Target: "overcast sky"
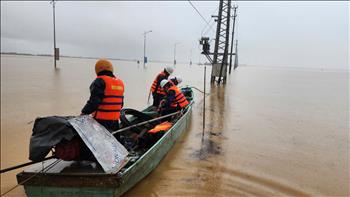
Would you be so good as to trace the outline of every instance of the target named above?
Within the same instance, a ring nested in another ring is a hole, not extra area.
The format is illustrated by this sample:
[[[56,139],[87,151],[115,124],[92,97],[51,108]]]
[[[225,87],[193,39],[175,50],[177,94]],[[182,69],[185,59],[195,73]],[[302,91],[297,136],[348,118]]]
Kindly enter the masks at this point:
[[[192,61],[197,62],[207,60],[199,54],[201,50],[198,41],[202,35],[214,38],[216,26],[213,21],[210,16],[217,13],[218,1],[191,1],[211,24],[214,24],[211,29],[191,6],[188,1],[161,2],[157,1],[138,2],[134,1],[101,2],[81,1],[74,2],[58,1],[56,5],[56,39],[62,55],[105,57],[138,59],[142,59],[143,53],[143,31],[152,30],[147,36],[147,55],[149,59],[158,60],[172,60],[174,53],[174,43],[181,42],[177,46],[177,61],[189,61],[192,52]],[[348,68],[349,60],[349,2],[303,2],[299,1],[271,2],[249,2],[238,2],[238,14],[236,30],[236,37],[239,41],[239,62],[243,64],[277,66],[295,66],[343,69]],[[51,53],[53,46],[52,6],[49,2],[19,2],[1,1],[1,52]],[[214,42],[211,42],[211,48],[214,49]]]

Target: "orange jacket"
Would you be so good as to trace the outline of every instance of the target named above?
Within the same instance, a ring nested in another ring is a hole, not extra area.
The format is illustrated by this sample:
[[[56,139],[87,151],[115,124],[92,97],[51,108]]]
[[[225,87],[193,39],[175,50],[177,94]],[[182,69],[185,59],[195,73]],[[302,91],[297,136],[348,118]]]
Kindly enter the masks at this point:
[[[120,110],[122,109],[124,96],[124,85],[123,81],[117,78],[112,77],[102,75],[104,76],[97,76],[97,78],[100,78],[104,80],[105,84],[104,96],[101,103],[99,105],[94,115],[95,119],[104,120],[119,120],[120,114]]]
[[[156,78],[155,78],[151,87],[151,91],[152,93],[156,93],[160,94],[165,95],[165,93],[164,89],[160,87],[160,83],[163,79],[167,79],[168,78],[164,72],[163,70],[162,72],[158,74]]]
[[[179,106],[181,108],[185,108],[189,103],[184,95],[181,91],[177,86],[174,85],[172,86],[167,90],[169,91],[171,90],[175,92],[175,97],[171,104],[170,105],[170,106],[175,108],[175,107]]]
[[[169,130],[172,126],[173,124],[171,122],[165,121],[167,122],[164,122],[155,126],[154,128],[148,131],[148,133],[153,134],[157,133],[161,131],[165,131]]]

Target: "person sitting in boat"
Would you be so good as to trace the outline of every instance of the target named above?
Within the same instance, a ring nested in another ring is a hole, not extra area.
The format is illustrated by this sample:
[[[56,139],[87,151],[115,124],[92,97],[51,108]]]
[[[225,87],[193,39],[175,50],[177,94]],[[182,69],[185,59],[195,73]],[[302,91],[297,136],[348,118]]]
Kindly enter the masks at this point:
[[[153,100],[153,106],[158,108],[161,100],[165,95],[163,88],[161,88],[160,83],[163,80],[167,80],[169,76],[173,73],[174,69],[172,67],[168,66],[169,67],[165,67],[163,71],[157,75],[157,76],[154,80],[151,87],[150,91],[152,92]]]
[[[97,76],[90,86],[90,97],[89,99],[81,111],[81,115],[85,115],[90,114],[103,126],[110,131],[113,131],[119,129],[119,125],[120,111],[122,109],[124,102],[124,84],[122,80],[116,77],[113,73],[113,65],[109,60],[105,59],[101,59],[96,62],[95,67],[95,71]]]
[[[171,82],[170,82],[167,80],[162,80],[160,84],[161,86],[164,90],[166,94],[166,95],[165,99],[161,102],[159,111],[161,115],[166,115],[180,110],[186,107],[189,103],[184,95],[178,87]]]
[[[182,82],[182,78],[181,78],[177,76],[175,77],[173,77],[169,79],[169,83],[170,82],[177,86],[179,84]]]

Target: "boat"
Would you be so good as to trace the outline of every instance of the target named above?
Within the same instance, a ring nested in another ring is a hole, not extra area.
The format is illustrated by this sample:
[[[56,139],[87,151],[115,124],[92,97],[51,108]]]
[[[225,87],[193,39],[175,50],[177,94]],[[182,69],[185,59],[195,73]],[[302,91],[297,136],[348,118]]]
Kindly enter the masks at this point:
[[[165,132],[163,136],[148,149],[135,154],[129,156],[129,162],[118,172],[114,174],[107,174],[100,168],[93,165],[89,165],[83,166],[76,161],[64,161],[56,159],[52,159],[35,164],[30,167],[25,169],[17,175],[17,180],[18,184],[23,185],[27,196],[30,197],[44,196],[57,197],[92,196],[105,197],[116,197],[121,196],[149,174],[153,170],[154,170],[174,144],[181,134],[188,128],[193,104],[193,90],[189,87],[181,88],[190,104],[186,108],[182,114],[177,119],[169,130]],[[155,114],[154,108],[151,106],[143,110],[144,113]],[[131,121],[135,121],[136,117],[128,117]]]

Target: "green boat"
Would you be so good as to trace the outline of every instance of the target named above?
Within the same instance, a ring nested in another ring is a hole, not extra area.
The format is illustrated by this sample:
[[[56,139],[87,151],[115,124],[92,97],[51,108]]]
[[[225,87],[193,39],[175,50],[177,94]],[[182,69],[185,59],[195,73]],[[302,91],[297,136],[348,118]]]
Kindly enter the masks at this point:
[[[186,97],[190,103],[185,109],[183,114],[177,118],[176,122],[172,126],[155,144],[148,149],[143,151],[139,156],[131,155],[127,164],[116,174],[106,174],[101,168],[91,165],[83,166],[77,165],[78,161],[65,161],[52,159],[33,165],[17,175],[17,182],[24,186],[25,192],[28,197],[48,196],[51,197],[72,197],[76,196],[83,197],[89,196],[104,197],[117,197],[122,195],[134,186],[151,172],[157,166],[174,144],[179,137],[188,127],[191,114],[191,110],[193,103],[193,93],[191,88],[186,87],[181,89],[186,92]],[[155,113],[153,107],[149,107],[141,112],[150,114]],[[136,120],[134,117],[130,117],[130,121]]]

